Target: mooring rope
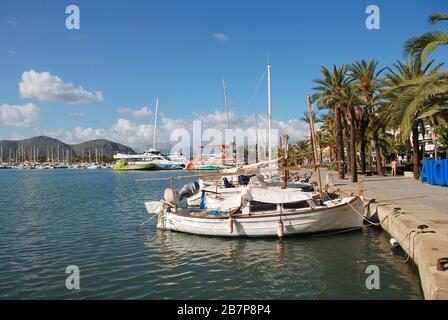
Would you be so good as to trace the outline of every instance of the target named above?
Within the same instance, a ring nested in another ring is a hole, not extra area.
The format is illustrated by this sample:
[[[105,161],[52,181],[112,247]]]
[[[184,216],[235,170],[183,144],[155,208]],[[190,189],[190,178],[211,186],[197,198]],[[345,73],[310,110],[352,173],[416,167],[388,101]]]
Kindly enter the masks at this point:
[[[138,228],[139,228],[143,226],[147,223],[151,221],[156,217],[159,215],[157,213],[155,214],[151,217],[139,225],[135,227]]]
[[[381,226],[381,223],[384,222],[385,219],[384,219],[378,223],[374,222],[367,218],[362,214],[354,207],[349,203],[351,202],[347,202],[347,203],[357,214],[363,218],[363,220],[374,226]],[[328,194],[327,192],[324,192],[332,202],[336,204],[331,198]],[[394,207],[393,211],[395,209]]]

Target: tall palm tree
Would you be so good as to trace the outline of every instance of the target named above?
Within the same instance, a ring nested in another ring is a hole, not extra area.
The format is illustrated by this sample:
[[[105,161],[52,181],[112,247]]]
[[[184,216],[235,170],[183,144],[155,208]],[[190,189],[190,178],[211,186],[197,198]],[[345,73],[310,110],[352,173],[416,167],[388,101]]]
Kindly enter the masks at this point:
[[[380,82],[378,78],[383,69],[378,70],[378,63],[374,58],[368,62],[364,60],[357,62],[350,66],[350,78],[355,81],[357,90],[359,94],[361,105],[357,107],[356,111],[359,125],[360,151],[361,165],[361,171],[366,172],[366,155],[367,135],[367,131],[369,127],[369,123],[375,108],[376,107],[374,103],[380,87]]]
[[[358,182],[357,175],[357,168],[356,145],[356,126],[357,122],[355,110],[360,102],[359,97],[356,86],[353,84],[347,84],[342,92],[341,100],[341,104],[345,107],[347,118],[347,123],[350,129],[350,160],[351,182]]]
[[[379,176],[384,176],[385,172],[382,161],[383,157],[382,156],[382,151],[380,143],[380,129],[385,126],[382,120],[383,120],[378,112],[373,112],[370,118],[370,128],[371,136],[373,147],[375,154],[377,171]]]
[[[439,103],[446,100],[446,94],[448,86],[448,82],[440,71],[442,64],[438,64],[433,67],[434,59],[428,63],[422,64],[420,59],[413,61],[409,60],[403,63],[398,61],[392,68],[387,68],[389,73],[385,76],[384,81],[388,86],[383,92],[384,99],[387,99],[389,106],[386,111],[385,118],[393,128],[400,128],[400,132],[403,139],[406,139],[412,135],[414,179],[418,179],[420,174],[420,163],[421,157],[419,151],[419,126],[422,125],[421,115],[432,108]]]
[[[448,45],[448,32],[444,31],[432,31],[416,37],[410,39],[406,42],[405,47],[405,53],[411,56],[412,58],[417,59],[422,63],[426,60],[431,53],[439,47]],[[448,21],[448,15],[441,13],[432,14],[428,19],[431,24],[435,24],[440,21]]]
[[[340,179],[344,179],[344,155],[343,138],[342,115],[342,108],[340,101],[343,89],[349,82],[347,75],[348,67],[345,65],[338,67],[335,64],[331,70],[321,65],[321,72],[323,76],[323,79],[317,79],[313,81],[319,85],[312,89],[317,92],[313,97],[319,109],[329,109],[335,114],[335,126],[337,137],[337,155],[338,175]]]

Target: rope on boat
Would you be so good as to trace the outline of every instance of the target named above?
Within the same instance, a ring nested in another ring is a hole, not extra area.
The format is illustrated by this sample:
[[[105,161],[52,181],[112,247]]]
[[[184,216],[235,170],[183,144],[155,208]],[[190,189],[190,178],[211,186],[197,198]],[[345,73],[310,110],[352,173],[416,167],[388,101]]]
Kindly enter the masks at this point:
[[[395,215],[398,214],[400,214],[399,209],[401,208],[394,208],[389,211],[386,215],[384,219],[379,222],[378,223],[374,222],[367,218],[354,207],[349,203],[351,202],[347,202],[347,203],[358,215],[362,217],[364,221],[365,221],[371,225],[376,226],[381,226],[384,221],[389,217],[389,213],[395,211]],[[333,203],[335,203],[328,194],[326,191],[325,193]]]
[[[146,224],[147,223],[154,219],[154,218],[158,216],[158,214],[154,214],[154,215],[139,225],[135,227],[137,228],[135,229],[140,228]]]
[[[412,258],[414,261],[415,243],[415,239],[417,235],[427,233],[433,233],[431,232],[426,232],[422,230],[418,229],[412,229],[400,240],[397,241],[401,245],[406,238],[408,238],[408,252],[406,255],[404,260],[401,260],[402,263],[406,263]],[[349,203],[348,203],[358,215],[359,215],[366,221],[372,225],[377,226],[381,226],[382,223],[388,218],[390,213],[392,213],[392,217],[396,217],[402,215],[401,209],[397,207],[392,208],[380,222],[378,223],[373,222],[365,217]],[[411,242],[411,237],[413,234],[412,240]]]

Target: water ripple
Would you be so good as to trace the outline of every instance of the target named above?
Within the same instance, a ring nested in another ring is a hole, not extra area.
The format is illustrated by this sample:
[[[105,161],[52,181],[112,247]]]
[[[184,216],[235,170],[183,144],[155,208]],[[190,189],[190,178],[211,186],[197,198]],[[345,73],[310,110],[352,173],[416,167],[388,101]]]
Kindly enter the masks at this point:
[[[120,173],[103,170],[85,170],[23,171],[3,170],[0,174],[0,222],[0,299],[240,299],[422,299],[417,270],[413,265],[400,263],[403,254],[391,252],[385,235],[373,229],[335,236],[287,239],[281,242],[273,239],[232,239],[210,238],[174,233],[165,233],[155,230],[155,220],[139,230],[134,228],[146,218],[143,201],[161,199],[165,185],[161,182],[150,184],[135,181],[143,177],[162,177],[185,172],[171,173],[160,172]],[[365,290],[365,270],[370,263],[380,266],[382,286],[380,290]],[[81,268],[80,291],[70,291],[65,288],[66,267],[72,264]],[[183,182],[176,182],[179,188]]]

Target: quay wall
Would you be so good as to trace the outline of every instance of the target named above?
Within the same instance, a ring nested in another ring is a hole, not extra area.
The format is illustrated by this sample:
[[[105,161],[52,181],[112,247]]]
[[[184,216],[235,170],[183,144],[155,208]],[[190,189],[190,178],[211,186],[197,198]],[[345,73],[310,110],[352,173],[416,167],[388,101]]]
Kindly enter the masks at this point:
[[[417,212],[407,211],[403,209],[397,210],[398,205],[391,203],[382,203],[370,204],[370,212],[379,219],[382,228],[398,241],[401,247],[408,255],[407,259],[412,259],[418,267],[421,283],[425,298],[429,300],[448,300],[448,270],[444,271],[437,270],[437,262],[439,258],[448,257],[448,216],[434,211],[430,208],[426,208],[425,212]],[[426,225],[430,227],[423,230],[417,228],[422,225]]]

